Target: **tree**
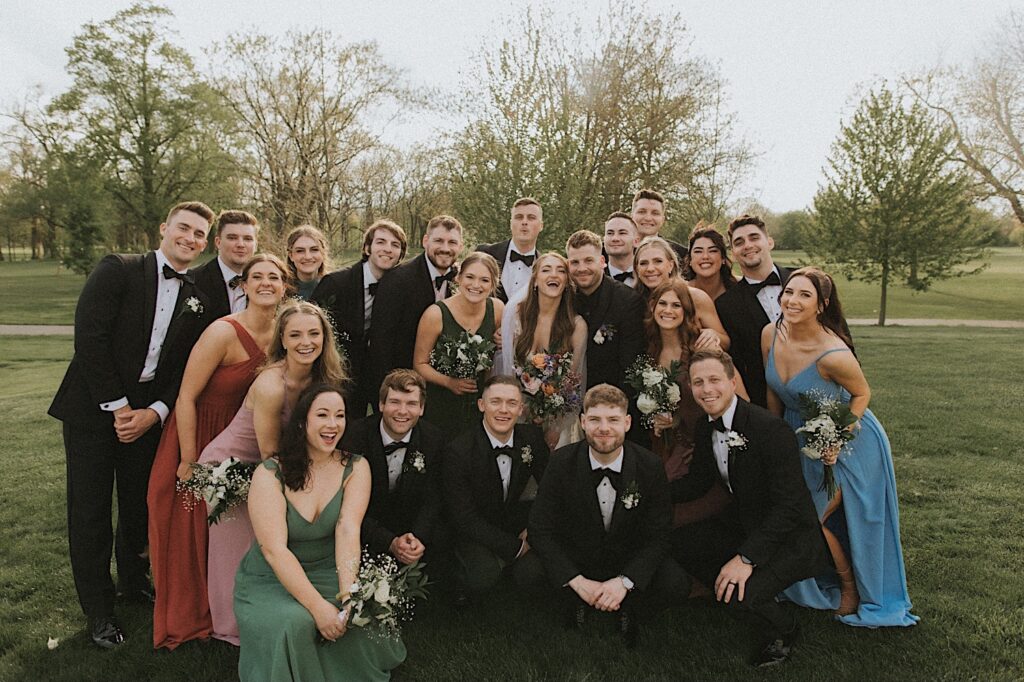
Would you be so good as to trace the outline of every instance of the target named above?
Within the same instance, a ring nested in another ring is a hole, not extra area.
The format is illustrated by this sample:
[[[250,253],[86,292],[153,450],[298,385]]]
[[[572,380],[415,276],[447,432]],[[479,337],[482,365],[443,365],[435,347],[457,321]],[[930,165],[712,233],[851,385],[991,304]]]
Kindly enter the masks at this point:
[[[891,282],[900,281],[916,290],[926,290],[933,281],[978,272],[957,267],[983,255],[975,233],[970,228],[969,180],[963,167],[953,162],[954,133],[947,127],[938,126],[919,103],[907,104],[884,84],[866,95],[848,123],[844,124],[830,152],[824,185],[815,196],[816,229],[810,233],[806,247],[812,255],[825,258],[853,279],[881,283],[878,325],[885,324],[887,292]]]

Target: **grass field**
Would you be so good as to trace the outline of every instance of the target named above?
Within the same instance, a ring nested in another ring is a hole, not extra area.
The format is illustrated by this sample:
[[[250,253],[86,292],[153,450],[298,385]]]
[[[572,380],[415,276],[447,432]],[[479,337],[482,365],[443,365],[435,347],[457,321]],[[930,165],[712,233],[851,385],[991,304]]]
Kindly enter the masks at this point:
[[[993,250],[989,268],[977,275],[938,283],[929,292],[917,293],[897,286],[890,289],[887,317],[892,318],[936,318],[1002,320],[1024,320],[1024,249],[1002,248]],[[0,263],[0,324],[73,324],[75,302],[85,279],[61,268],[53,261]],[[838,287],[847,318],[877,318],[880,289],[877,284],[847,281],[840,277]],[[776,252],[776,261],[786,265],[795,264],[806,256],[801,252]],[[338,263],[350,263],[356,256],[355,252],[342,254]]]
[[[466,612],[454,612],[441,600],[428,601],[405,631],[409,660],[395,672],[395,680],[819,680],[1016,680],[1024,677],[1024,496],[1024,423],[1019,417],[1024,371],[1020,358],[1021,332],[1009,330],[855,329],[858,350],[873,391],[872,407],[892,439],[900,496],[904,548],[911,595],[922,622],[914,628],[889,631],[859,630],[838,625],[823,613],[798,610],[804,640],[789,665],[761,676],[746,668],[748,630],[710,604],[696,603],[661,613],[645,630],[639,650],[628,653],[600,622],[581,633],[563,632],[547,612],[545,602],[504,591]],[[227,680],[235,676],[236,652],[228,645],[191,643],[172,653],[151,651],[149,613],[142,607],[119,608],[130,642],[112,653],[95,650],[84,631],[68,565],[64,513],[64,460],[58,423],[44,415],[71,351],[69,337],[0,337],[0,459],[4,466],[0,508],[0,680]],[[48,636],[61,639],[55,651],[46,649]]]

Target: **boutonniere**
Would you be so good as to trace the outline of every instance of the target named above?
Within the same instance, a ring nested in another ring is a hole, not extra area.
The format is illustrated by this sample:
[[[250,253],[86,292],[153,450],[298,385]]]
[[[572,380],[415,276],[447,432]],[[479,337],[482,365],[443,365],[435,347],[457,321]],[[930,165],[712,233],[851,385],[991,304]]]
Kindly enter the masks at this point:
[[[625,509],[630,510],[634,508],[639,504],[641,497],[637,482],[634,480],[628,484],[625,490],[620,497],[620,499]]]
[[[179,312],[179,316],[184,314],[187,312],[195,316],[203,315],[204,308],[200,300],[195,296],[191,296],[185,299]]]
[[[528,445],[521,448],[521,459],[522,463],[528,466],[532,464],[533,460],[532,448]]]
[[[741,434],[733,430],[730,430],[725,433],[726,444],[730,452],[735,451],[740,451],[745,450],[748,442],[747,438]]]
[[[425,472],[426,464],[425,459],[425,455],[418,450],[413,452],[410,464],[411,467],[421,474]]]
[[[607,340],[613,339],[616,332],[616,328],[615,325],[609,324],[604,324],[598,329],[593,338],[594,344],[601,345]]]

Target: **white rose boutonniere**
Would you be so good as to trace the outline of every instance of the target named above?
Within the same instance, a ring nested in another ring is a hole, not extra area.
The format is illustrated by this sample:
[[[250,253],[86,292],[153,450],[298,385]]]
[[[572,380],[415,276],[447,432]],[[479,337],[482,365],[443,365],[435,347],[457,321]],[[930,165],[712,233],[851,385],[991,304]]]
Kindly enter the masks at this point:
[[[637,482],[634,480],[627,486],[620,499],[625,509],[630,510],[638,506],[641,498]]]
[[[601,345],[607,340],[613,339],[616,332],[616,328],[615,325],[608,324],[604,324],[596,331],[593,337],[594,344]]]
[[[424,473],[426,468],[425,455],[419,451],[412,452],[411,467],[419,473]]]
[[[189,296],[183,303],[178,316],[188,313],[195,316],[203,315],[204,311],[204,307],[198,297],[194,296]]]
[[[521,448],[521,459],[522,463],[528,466],[532,464],[533,460],[532,450],[531,446],[527,445]]]
[[[730,451],[740,451],[745,450],[748,442],[745,436],[733,430],[730,430],[725,433],[726,439],[726,444]]]

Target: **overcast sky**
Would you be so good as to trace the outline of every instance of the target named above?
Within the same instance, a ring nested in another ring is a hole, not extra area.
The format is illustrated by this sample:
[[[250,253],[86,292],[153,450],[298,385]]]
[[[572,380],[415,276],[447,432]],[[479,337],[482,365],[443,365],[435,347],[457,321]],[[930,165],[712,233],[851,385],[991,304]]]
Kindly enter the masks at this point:
[[[1024,0],[974,0],[956,3],[950,0],[759,1],[649,0],[651,13],[679,11],[692,32],[694,52],[716,63],[724,76],[732,109],[738,113],[740,131],[762,154],[740,192],[777,211],[806,207],[814,196],[829,146],[838,131],[841,118],[851,111],[858,86],[941,63],[966,63],[983,46],[1000,18],[1012,9],[1024,10]],[[185,47],[194,55],[219,36],[247,26],[275,35],[291,27],[326,27],[348,40],[376,40],[389,62],[405,69],[412,83],[454,91],[463,86],[474,53],[505,38],[509,16],[531,3],[521,0],[497,2],[452,0],[172,0],[164,3],[171,8]],[[0,0],[0,103],[5,107],[38,83],[51,95],[67,87],[64,50],[83,22],[104,20],[131,4],[130,0]],[[606,1],[562,0],[555,15],[603,12]],[[412,120],[389,133],[399,142],[429,136],[431,124]]]

